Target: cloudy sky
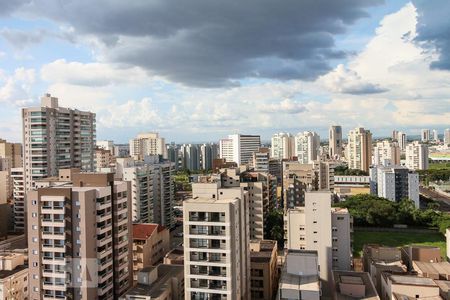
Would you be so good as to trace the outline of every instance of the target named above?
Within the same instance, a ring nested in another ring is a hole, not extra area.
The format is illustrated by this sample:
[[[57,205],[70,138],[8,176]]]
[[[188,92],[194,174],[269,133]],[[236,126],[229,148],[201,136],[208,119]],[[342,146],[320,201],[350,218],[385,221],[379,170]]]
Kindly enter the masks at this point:
[[[111,0],[16,0],[0,2],[0,137],[20,142],[20,107],[38,105],[40,96],[47,92],[59,98],[61,105],[97,112],[97,138],[124,142],[141,131],[159,131],[168,141],[185,142],[215,141],[231,133],[257,133],[268,139],[274,132],[285,131],[294,133],[305,130],[315,130],[324,137],[330,124],[341,124],[345,131],[353,127],[361,126],[371,129],[375,136],[387,135],[394,129],[406,130],[410,134],[417,134],[422,127],[442,130],[450,125],[450,0],[389,1],[375,0],[249,0],[239,1],[193,0],[139,0],[133,1]]]

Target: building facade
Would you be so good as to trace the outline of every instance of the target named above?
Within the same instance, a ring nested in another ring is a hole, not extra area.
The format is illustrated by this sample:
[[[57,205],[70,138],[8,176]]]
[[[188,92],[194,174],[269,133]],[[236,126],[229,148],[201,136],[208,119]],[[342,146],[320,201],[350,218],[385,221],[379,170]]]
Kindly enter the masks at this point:
[[[270,240],[256,240],[250,242],[250,271],[251,275],[250,282],[250,293],[251,299],[273,299],[276,293],[278,284],[277,254],[277,242]]]
[[[362,170],[368,172],[371,164],[372,158],[372,134],[370,131],[363,128],[356,128],[350,131],[348,135],[348,143],[346,148],[347,152],[346,158],[350,169],[357,169]]]
[[[317,160],[319,152],[320,142],[320,138],[318,134],[314,132],[306,131],[302,133],[298,133],[295,137],[295,155],[300,163],[307,164],[311,163],[316,160]]]
[[[277,133],[272,136],[271,141],[271,156],[272,158],[281,159],[290,159],[294,156],[295,150],[295,137],[290,134],[291,133],[287,133],[281,132],[283,133]]]
[[[50,178],[37,182],[37,189],[27,192],[28,257],[30,268],[29,277],[30,299],[55,298],[78,299],[116,299],[132,285],[132,240],[128,238],[131,234],[131,212],[130,183],[122,181],[114,181],[114,173],[79,173],[77,169],[61,170],[57,178]]]
[[[234,162],[239,165],[248,164],[252,162],[253,153],[258,151],[261,146],[261,140],[259,135],[253,135],[233,134],[228,136],[228,138],[220,140],[219,145],[220,158],[225,158],[227,162]]]
[[[166,150],[165,139],[159,136],[159,133],[155,132],[144,133],[138,134],[136,138],[129,140],[129,152],[132,157],[138,160],[142,160],[146,156],[160,155],[165,158],[167,158],[167,154]]]
[[[90,112],[60,107],[57,98],[47,94],[41,98],[41,107],[22,108],[23,130],[24,164],[24,174],[26,190],[30,190],[33,186],[34,181],[44,178],[58,175],[58,170],[66,168],[79,168],[84,171],[94,171],[95,165],[94,157],[95,147],[96,131],[95,114]]]
[[[429,153],[428,146],[417,141],[408,144],[406,148],[406,152],[405,159],[406,159],[405,166],[412,170],[424,170],[428,169],[429,162],[428,161],[428,157]]]
[[[329,154],[330,158],[338,158],[342,156],[342,146],[343,148],[342,139],[342,127],[338,125],[334,125],[336,126],[331,126],[329,130]]]
[[[398,142],[393,142],[387,140],[381,141],[376,143],[373,149],[373,165],[400,165],[400,158],[401,150]]]

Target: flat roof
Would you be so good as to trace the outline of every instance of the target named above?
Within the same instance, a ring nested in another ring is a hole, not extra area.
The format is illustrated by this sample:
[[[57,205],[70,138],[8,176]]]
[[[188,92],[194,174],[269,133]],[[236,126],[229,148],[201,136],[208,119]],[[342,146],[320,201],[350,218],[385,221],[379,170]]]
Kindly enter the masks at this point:
[[[28,266],[26,265],[20,265],[15,268],[16,269],[10,270],[0,270],[0,279],[3,279],[13,275],[24,270],[28,269]]]
[[[437,287],[437,285],[433,280],[429,278],[419,277],[412,275],[397,275],[385,273],[383,273],[383,275],[391,280],[393,284],[400,284],[407,285],[422,286]]]
[[[341,300],[353,300],[356,298],[351,296],[347,295],[341,293],[340,288],[340,284],[365,285],[365,294],[364,298],[360,298],[358,299],[374,300],[378,300],[380,299],[373,283],[370,276],[367,272],[343,271],[333,271],[333,276],[335,287],[336,299]]]
[[[148,285],[139,283],[128,291],[125,295],[143,295],[157,298],[171,285],[170,280],[180,274],[184,272],[184,265],[173,265],[161,264],[155,267],[149,267],[140,271],[150,271],[151,269],[158,268],[158,277],[152,284]]]
[[[438,262],[434,263],[417,261],[413,261],[413,262],[417,267],[418,269],[424,273],[431,274],[441,274],[450,275],[450,263],[446,262]]]
[[[200,197],[195,197],[197,198],[191,198],[184,201],[182,202],[185,203],[199,203],[218,204],[227,204],[232,203],[238,200],[239,200],[239,198],[229,199],[216,199]]]
[[[394,299],[397,300],[416,300],[417,298],[409,296],[402,294],[397,293],[393,293]],[[424,300],[442,300],[443,298],[439,296],[432,296],[430,297],[422,297],[419,299]]]

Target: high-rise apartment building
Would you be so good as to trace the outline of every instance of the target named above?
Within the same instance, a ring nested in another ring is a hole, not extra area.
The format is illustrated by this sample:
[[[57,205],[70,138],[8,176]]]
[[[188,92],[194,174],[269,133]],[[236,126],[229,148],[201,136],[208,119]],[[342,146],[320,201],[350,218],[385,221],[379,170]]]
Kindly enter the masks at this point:
[[[258,151],[253,153],[253,158],[252,163],[251,165],[254,171],[259,172],[269,172],[269,161],[271,160],[270,156],[270,152],[269,148],[263,147],[261,147]]]
[[[254,135],[232,134],[234,135],[229,135],[227,139],[221,139],[219,143],[220,158],[225,158],[227,162],[234,162],[240,165],[247,164],[251,163],[254,152],[257,152],[261,145],[260,135]]]
[[[182,169],[185,169],[193,171],[194,170],[200,170],[201,168],[201,163],[200,159],[201,157],[201,153],[199,145],[191,144],[184,144],[180,147],[181,163]]]
[[[405,156],[406,160],[405,166],[412,170],[424,170],[428,169],[429,162],[428,161],[428,155],[429,153],[428,146],[417,141],[408,144],[406,148],[406,152]]]
[[[212,144],[204,144],[200,146],[201,168],[204,170],[212,170],[213,161],[218,158],[218,145],[216,144],[210,143]]]
[[[272,136],[271,143],[271,157],[277,159],[290,159],[294,156],[295,150],[295,137],[293,136],[289,133],[285,133],[281,132],[283,133],[277,133]]]
[[[305,164],[311,163],[318,158],[319,151],[320,145],[320,138],[318,134],[314,132],[306,131],[302,133],[298,133],[295,137],[295,156],[297,156],[299,162]]]
[[[9,160],[9,164],[8,164],[10,168],[15,168],[22,167],[23,162],[22,159],[22,144],[18,143],[10,143],[5,140],[1,139],[0,140],[0,157]]]
[[[80,173],[76,169],[60,170],[59,177],[49,178],[36,182],[37,189],[27,192],[28,256],[30,268],[29,277],[30,299],[116,299],[132,285],[132,255],[131,222],[131,209],[130,182],[114,181],[114,173]]]
[[[348,135],[347,153],[346,158],[350,169],[359,169],[368,172],[371,164],[372,156],[372,134],[370,131],[363,128],[356,128],[350,131]]]
[[[59,107],[57,98],[47,94],[41,98],[41,107],[22,108],[23,128],[24,168],[24,174],[26,190],[30,190],[33,186],[35,180],[58,175],[58,170],[66,168],[79,168],[84,171],[94,171],[95,165],[94,158],[96,131],[95,114],[90,112],[67,108]]]
[[[273,299],[274,296],[277,290],[278,282],[277,257],[277,250],[278,252],[277,242],[272,240],[254,240],[250,242],[250,268],[251,278],[250,293],[251,299],[257,300],[262,299]]]
[[[260,240],[264,239],[264,232],[268,214],[273,208],[276,202],[276,177],[267,173],[259,172],[250,172],[244,165],[239,168],[234,168],[222,169],[217,173],[210,176],[203,176],[199,178],[198,182],[192,184],[192,189],[193,197],[214,198],[216,194],[220,194],[224,189],[229,190],[238,190],[243,189],[249,192],[247,197],[250,202],[246,205],[249,207],[248,214],[250,222],[249,233],[252,240],[256,239]]]
[[[174,225],[173,209],[175,192],[173,180],[174,170],[174,163],[167,161],[160,161],[158,156],[148,156],[145,161],[136,161],[131,158],[118,158],[116,164],[116,177],[132,183],[131,191],[132,197],[132,218],[133,222],[148,223],[157,223],[171,229]]]
[[[101,173],[102,169],[114,167],[115,159],[112,153],[112,150],[108,150],[98,147],[95,150],[95,161],[96,171]]]
[[[24,232],[26,227],[26,223],[25,200],[25,192],[24,171],[24,167],[16,168],[11,169],[11,175],[13,186],[13,194],[14,204],[13,208],[14,218],[14,230],[17,232]]]
[[[318,254],[318,261],[320,268],[320,277],[325,286],[331,282],[331,269],[350,270],[351,266],[351,255],[352,251],[351,238],[353,223],[352,218],[347,209],[337,208],[331,208],[332,194],[327,191],[317,191],[305,193],[305,206],[287,210],[285,222],[286,241],[285,246],[287,249],[308,250],[315,250]]]
[[[377,142],[373,149],[373,165],[400,165],[400,153],[401,151],[398,142],[393,142],[387,140],[383,141]]]
[[[160,155],[167,159],[167,154],[166,150],[165,139],[159,136],[159,133],[153,132],[144,133],[138,134],[136,138],[130,140],[129,142],[130,156],[138,160],[142,160],[145,156]]]
[[[421,141],[424,142],[429,142],[431,139],[431,134],[430,129],[422,129],[421,132]]]
[[[397,133],[397,137],[396,140],[398,143],[400,149],[403,153],[406,149],[407,141],[407,137],[406,133],[400,131]]]
[[[392,201],[398,202],[404,199],[408,199],[413,200],[417,208],[419,205],[419,175],[405,167],[401,166],[373,166],[370,170],[370,182],[371,194],[388,199]]]
[[[444,145],[445,145],[449,146],[450,144],[450,128],[446,128],[448,129],[445,129],[444,134]]]
[[[441,141],[439,139],[439,135],[437,130],[435,129],[433,129],[432,132],[432,138],[433,142],[439,143],[437,142]]]
[[[112,155],[116,155],[116,153],[114,151],[115,146],[113,141],[111,140],[100,140],[96,142],[97,149],[98,148],[102,148],[100,149],[108,150],[110,151]]]
[[[329,154],[330,158],[337,158],[341,156],[342,156],[342,146],[343,148],[342,139],[342,127],[338,125],[334,126],[331,126],[329,130]]]
[[[209,197],[197,197],[183,201],[184,231],[184,241],[185,299],[250,299],[250,264],[249,241],[248,192],[244,188],[222,189],[213,188]]]

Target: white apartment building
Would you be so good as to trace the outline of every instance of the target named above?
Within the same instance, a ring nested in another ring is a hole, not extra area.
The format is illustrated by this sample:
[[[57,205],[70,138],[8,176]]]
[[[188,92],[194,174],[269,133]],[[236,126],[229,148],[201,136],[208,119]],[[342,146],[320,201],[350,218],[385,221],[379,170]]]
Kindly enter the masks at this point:
[[[419,175],[405,167],[401,166],[373,166],[370,170],[370,182],[371,194],[388,199],[392,201],[398,202],[404,199],[409,199],[414,201],[416,207],[419,208]]]
[[[27,219],[30,299],[116,299],[132,285],[132,241],[129,237],[132,226],[131,213],[130,182],[114,181],[114,173],[79,173],[78,169],[60,170],[60,176],[35,182],[38,188],[27,193]]]
[[[398,142],[393,142],[387,140],[383,141],[377,142],[373,149],[373,165],[400,165],[400,154],[401,150],[399,146]]]
[[[401,151],[404,152],[406,149],[407,141],[407,137],[406,133],[399,131],[397,134],[396,140],[397,140],[399,146]]]
[[[16,232],[24,232],[26,227],[26,223],[25,200],[25,191],[24,172],[24,168],[11,168],[11,176],[13,184],[14,211],[14,224],[15,228],[14,228]]]
[[[184,249],[185,299],[249,299],[250,279],[249,221],[247,212],[248,192],[241,188],[215,189],[209,197],[197,197],[183,202],[184,228]]]
[[[318,158],[319,151],[320,145],[320,139],[319,135],[315,132],[306,131],[302,133],[298,133],[295,137],[295,156],[297,156],[299,162],[305,164],[311,163]]]
[[[95,114],[90,112],[67,108],[59,107],[57,98],[47,94],[41,98],[41,107],[22,108],[23,130],[24,166],[24,174],[26,190],[30,190],[33,186],[35,180],[57,175],[59,169],[70,168],[79,168],[84,171],[94,171],[95,166],[94,159],[96,132]]]
[[[338,158],[342,156],[342,150],[343,146],[342,139],[342,127],[338,125],[334,125],[336,126],[331,126],[329,130],[329,154],[330,158]]]
[[[289,159],[293,157],[295,152],[295,137],[289,133],[288,133],[280,132],[282,133],[277,133],[272,136],[271,143],[271,157],[277,159]]]
[[[327,285],[331,283],[331,269],[350,270],[351,266],[352,249],[351,238],[353,227],[353,221],[347,209],[337,208],[331,208],[332,194],[328,191],[305,192],[305,206],[288,209],[285,218],[286,249],[309,250],[315,250],[318,254],[318,262],[320,269],[320,277],[324,284],[325,290]]]
[[[278,300],[319,300],[321,296],[321,293],[319,277],[318,256],[317,251],[297,250],[289,249],[286,255],[285,262],[281,271],[278,292],[276,298]]]
[[[363,129],[365,128],[356,128],[350,131],[348,135],[348,143],[346,149],[347,152],[346,157],[348,164],[349,169],[359,169],[368,172],[371,164],[372,158],[372,133],[368,130]]]
[[[240,165],[247,164],[251,163],[254,152],[257,152],[261,145],[260,135],[254,135],[232,134],[234,135],[229,135],[227,139],[221,139],[219,143],[219,148],[220,158],[225,158],[227,162],[234,162]]]
[[[138,134],[136,138],[129,140],[130,153],[130,157],[131,156],[138,160],[142,160],[145,156],[154,155],[160,155],[167,159],[167,154],[166,150],[165,139],[159,136],[159,133],[155,132],[144,133]]]
[[[428,146],[417,141],[408,144],[406,148],[406,152],[405,159],[406,159],[405,166],[412,170],[424,170],[428,169],[428,155],[429,153]]]
[[[444,134],[444,145],[445,145],[449,146],[450,144],[450,128],[446,128],[448,129],[445,129]]]
[[[421,132],[421,141],[424,142],[429,142],[431,139],[431,134],[430,129],[422,129]]]
[[[156,155],[151,157],[146,157],[146,161],[136,161],[131,158],[118,158],[117,161],[116,177],[132,183],[131,188],[131,192],[132,218],[133,222],[148,223],[157,223],[171,229],[175,225],[173,213],[174,199],[175,195],[174,188],[173,177],[175,170],[174,163],[166,161],[160,162]]]
[[[432,132],[433,135],[432,136],[433,141],[437,143],[441,140],[439,140],[439,135],[437,130],[435,129],[433,129]]]

